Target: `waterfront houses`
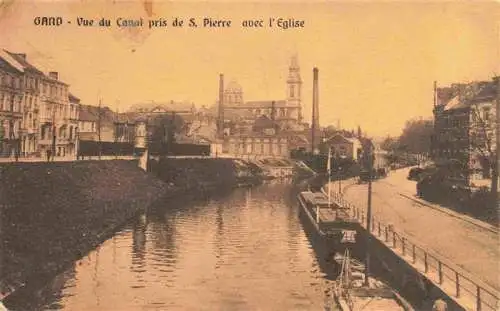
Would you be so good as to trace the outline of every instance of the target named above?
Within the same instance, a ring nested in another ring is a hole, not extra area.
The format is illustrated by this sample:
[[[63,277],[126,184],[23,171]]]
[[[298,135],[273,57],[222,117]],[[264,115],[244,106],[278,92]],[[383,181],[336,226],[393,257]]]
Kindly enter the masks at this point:
[[[0,142],[0,153],[2,157],[19,156],[22,122],[23,118],[22,111],[22,102],[24,98],[24,68],[18,64],[12,56],[4,50],[0,50]]]
[[[68,85],[60,80],[57,72],[50,72],[42,82],[42,100],[40,116],[40,128],[39,151],[41,155],[47,154],[51,154],[56,157],[69,157],[76,156],[76,138],[77,126],[76,121],[78,118],[78,101],[75,97],[70,103]]]
[[[466,182],[491,178],[492,168],[492,161],[495,161],[494,156],[496,148],[496,128],[498,124],[496,117],[496,107],[495,102],[498,90],[498,76],[491,81],[481,81],[464,84],[453,84],[449,87],[436,88],[435,93],[434,118],[434,133],[432,141],[432,156],[434,160],[440,162],[452,160],[462,168],[463,172],[462,176]]]
[[[112,142],[116,141],[116,136],[115,123],[118,117],[117,114],[108,107],[103,107],[88,105],[80,105],[80,112],[78,121],[79,135],[79,140],[93,141]]]
[[[280,157],[289,157],[288,135],[280,131],[279,127],[279,123],[274,120],[270,119],[266,116],[262,114],[254,123],[251,129],[243,128],[226,128],[224,140],[222,148],[222,152],[236,157],[245,158]]]
[[[69,93],[69,86],[59,79],[58,72],[44,73],[29,62],[26,54],[10,52],[2,49],[0,53],[0,101],[1,105],[0,122],[1,147],[0,156],[5,157],[38,157],[49,155],[60,157],[70,157],[76,155],[77,137],[78,126],[77,122],[79,111],[79,99]]]
[[[324,140],[323,144],[326,148],[330,148],[333,156],[336,157],[349,159],[354,161],[358,161],[362,150],[362,145],[361,141],[357,138],[349,138],[344,136],[340,134],[336,134]],[[327,154],[328,149],[323,151]]]

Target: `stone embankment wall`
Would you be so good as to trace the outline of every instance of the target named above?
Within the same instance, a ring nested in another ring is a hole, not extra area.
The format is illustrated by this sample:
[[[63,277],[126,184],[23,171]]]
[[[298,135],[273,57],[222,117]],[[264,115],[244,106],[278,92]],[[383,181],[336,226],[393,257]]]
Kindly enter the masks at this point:
[[[250,164],[226,159],[169,159],[160,164],[156,163],[152,173],[146,173],[137,166],[137,161],[118,160],[41,163],[21,163],[0,165],[0,300],[26,284],[33,286],[60,271],[69,263],[81,257],[101,243],[141,210],[164,198],[201,190],[211,191],[224,187],[259,180],[259,169]]]

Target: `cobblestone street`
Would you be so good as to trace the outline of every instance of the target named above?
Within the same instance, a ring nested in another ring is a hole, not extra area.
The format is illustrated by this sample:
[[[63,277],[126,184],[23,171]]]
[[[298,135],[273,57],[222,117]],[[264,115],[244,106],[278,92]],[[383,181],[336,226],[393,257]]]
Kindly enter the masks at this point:
[[[392,224],[396,230],[414,238],[423,247],[430,249],[475,275],[496,289],[500,288],[499,268],[498,264],[499,252],[499,236],[494,230],[488,229],[488,225],[476,220],[473,222],[469,221],[470,217],[447,213],[422,204],[411,199],[415,194],[415,182],[407,180],[408,169],[392,171],[388,177],[374,182],[372,199],[373,215],[388,223]],[[366,209],[367,203],[367,184],[355,184],[347,182],[344,188],[344,196],[346,200],[359,207]],[[337,189],[338,185],[335,183],[331,189]]]

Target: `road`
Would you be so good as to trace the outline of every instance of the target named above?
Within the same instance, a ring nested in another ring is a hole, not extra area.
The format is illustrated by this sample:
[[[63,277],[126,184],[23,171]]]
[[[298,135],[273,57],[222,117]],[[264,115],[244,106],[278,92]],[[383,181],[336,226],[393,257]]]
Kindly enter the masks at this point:
[[[387,178],[375,181],[372,188],[372,210],[374,215],[385,222],[394,225],[394,229],[411,237],[422,246],[435,252],[478,277],[496,289],[500,289],[499,265],[498,261],[500,257],[499,238],[498,234],[461,219],[439,211],[428,206],[423,205],[400,195],[402,193],[411,196],[415,195],[415,182],[407,180],[408,168],[396,171],[392,171]],[[344,188],[344,195],[345,199],[360,208],[366,209],[367,203],[367,184],[359,184],[352,184]],[[331,189],[337,189],[337,184]]]

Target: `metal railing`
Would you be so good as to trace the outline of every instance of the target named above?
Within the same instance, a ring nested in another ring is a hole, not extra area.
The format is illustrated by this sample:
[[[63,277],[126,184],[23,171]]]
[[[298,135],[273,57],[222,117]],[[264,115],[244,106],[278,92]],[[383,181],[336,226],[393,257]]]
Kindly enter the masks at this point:
[[[493,288],[443,257],[431,251],[420,246],[411,238],[401,233],[395,231],[393,226],[385,223],[376,217],[372,217],[372,226],[368,231],[374,236],[390,248],[400,257],[410,264],[418,271],[424,275],[431,281],[437,285],[448,295],[468,310],[483,311],[491,310],[492,311],[500,310],[500,294]],[[365,211],[353,205],[349,202],[340,194],[336,192],[330,195],[337,204],[349,209],[355,219],[359,220],[362,225],[366,230],[366,220]]]

